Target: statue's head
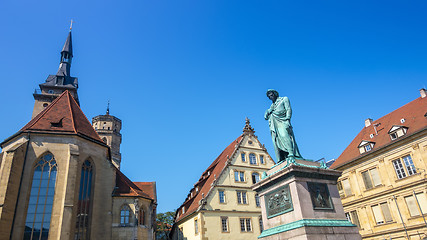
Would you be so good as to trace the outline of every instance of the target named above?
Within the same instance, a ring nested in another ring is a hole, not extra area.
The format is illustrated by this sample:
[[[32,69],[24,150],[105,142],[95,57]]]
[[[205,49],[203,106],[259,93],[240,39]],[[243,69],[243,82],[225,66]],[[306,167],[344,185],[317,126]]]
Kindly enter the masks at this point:
[[[272,89],[268,89],[266,94],[268,98],[274,102],[279,96],[279,94],[276,90]]]

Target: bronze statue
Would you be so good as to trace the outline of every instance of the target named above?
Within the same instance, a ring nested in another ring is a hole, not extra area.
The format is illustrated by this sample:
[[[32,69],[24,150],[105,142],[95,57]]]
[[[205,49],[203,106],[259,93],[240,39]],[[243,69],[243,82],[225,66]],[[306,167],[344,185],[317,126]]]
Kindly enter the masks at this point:
[[[269,109],[267,109],[264,116],[267,121],[268,119],[271,134],[276,155],[278,163],[287,160],[293,161],[296,159],[302,159],[302,157],[297,146],[292,128],[290,121],[292,115],[292,111],[288,97],[279,97],[279,93],[273,89],[269,89],[267,92],[267,97],[273,102]]]

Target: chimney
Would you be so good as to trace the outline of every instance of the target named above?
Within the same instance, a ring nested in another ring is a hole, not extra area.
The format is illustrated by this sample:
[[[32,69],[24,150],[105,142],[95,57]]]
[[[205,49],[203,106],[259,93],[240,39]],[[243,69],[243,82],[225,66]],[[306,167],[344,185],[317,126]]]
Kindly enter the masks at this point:
[[[421,98],[425,98],[427,95],[426,90],[427,89],[424,88],[420,89],[420,92]]]
[[[367,127],[371,125],[373,121],[371,118],[369,118],[365,120],[365,127]]]

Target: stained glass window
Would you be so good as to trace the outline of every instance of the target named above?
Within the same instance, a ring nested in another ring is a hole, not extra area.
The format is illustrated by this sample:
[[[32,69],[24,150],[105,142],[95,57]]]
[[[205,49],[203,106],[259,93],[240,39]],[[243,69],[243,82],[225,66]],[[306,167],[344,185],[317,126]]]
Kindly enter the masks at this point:
[[[55,189],[57,170],[57,165],[52,153],[47,153],[41,157],[41,158],[35,166],[32,183],[24,233],[24,240],[29,240],[36,239],[41,240],[48,239],[52,210]]]
[[[93,171],[93,167],[90,161],[86,160],[82,165],[80,182],[79,195],[77,209],[76,229],[75,236],[75,240],[81,240],[90,239],[90,230],[89,232],[90,224],[90,219],[92,195],[92,185]]]

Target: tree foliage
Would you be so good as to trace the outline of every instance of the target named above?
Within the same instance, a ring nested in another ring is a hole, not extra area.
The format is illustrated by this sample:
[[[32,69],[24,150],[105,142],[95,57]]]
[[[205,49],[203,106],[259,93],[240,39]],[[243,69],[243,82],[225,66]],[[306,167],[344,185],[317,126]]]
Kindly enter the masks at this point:
[[[157,225],[156,238],[158,240],[167,240],[168,238],[168,236],[174,223],[175,213],[175,212],[170,211],[168,212],[163,213],[159,213],[158,212],[156,221]]]

